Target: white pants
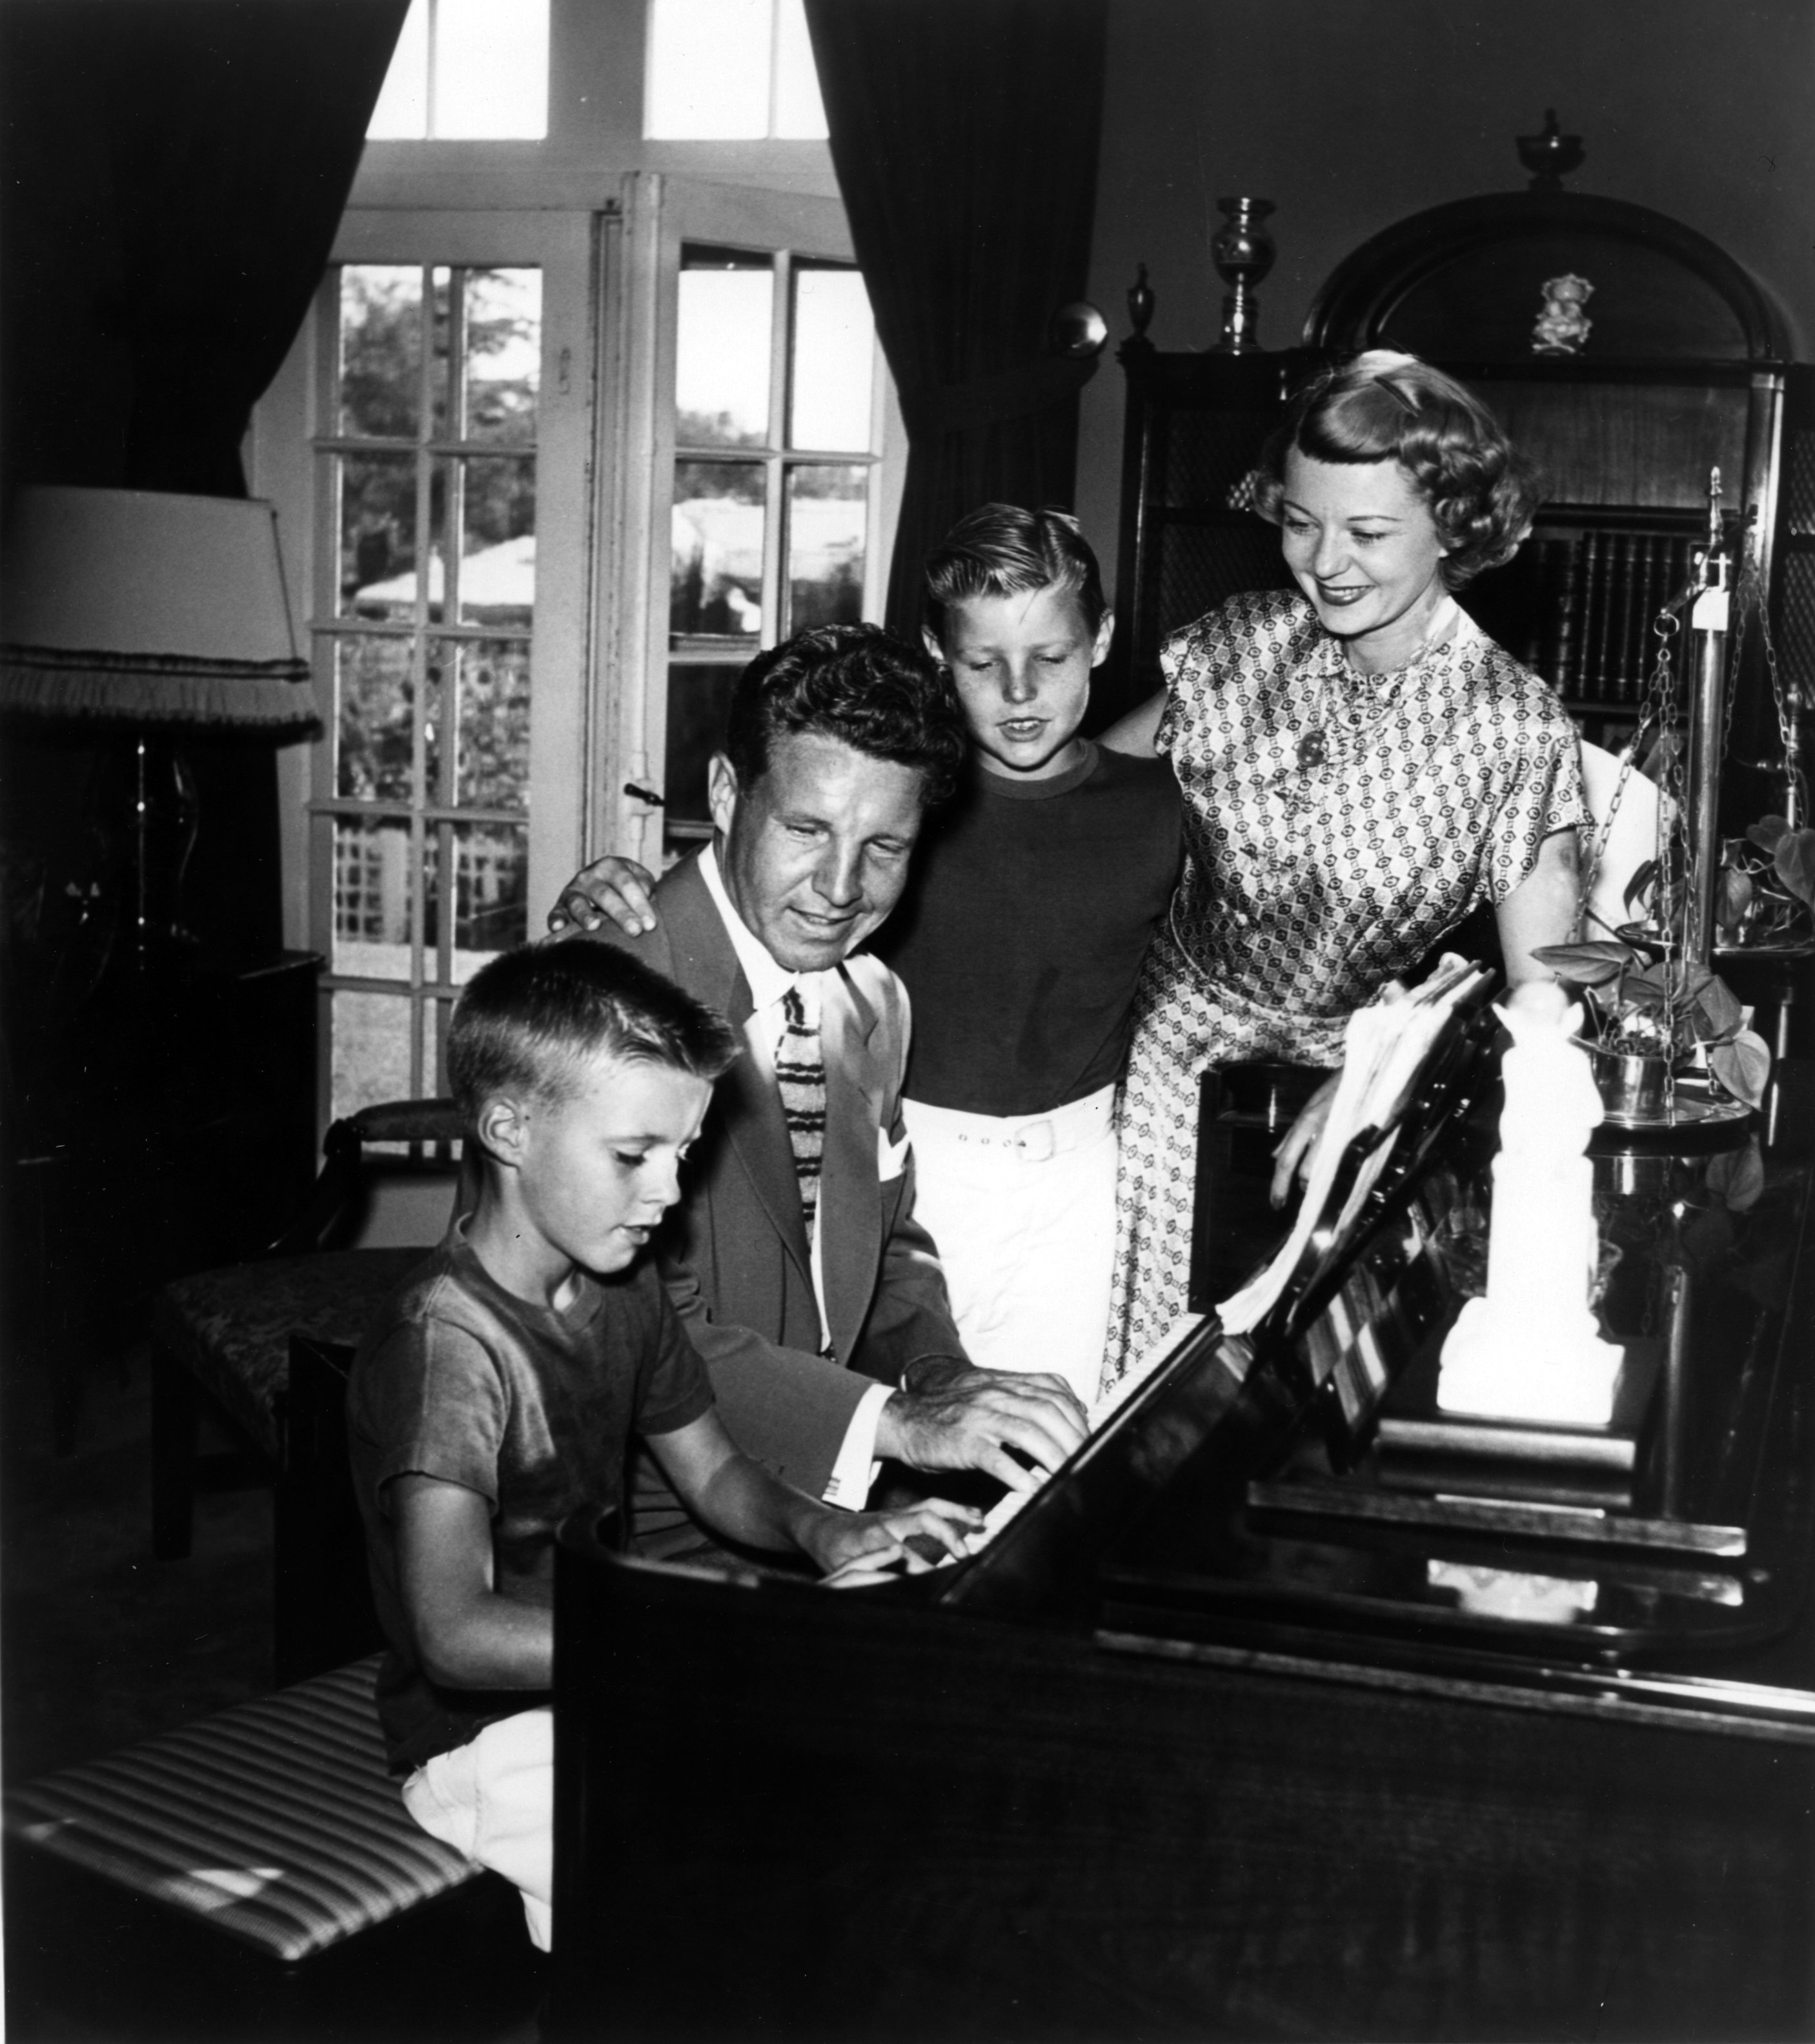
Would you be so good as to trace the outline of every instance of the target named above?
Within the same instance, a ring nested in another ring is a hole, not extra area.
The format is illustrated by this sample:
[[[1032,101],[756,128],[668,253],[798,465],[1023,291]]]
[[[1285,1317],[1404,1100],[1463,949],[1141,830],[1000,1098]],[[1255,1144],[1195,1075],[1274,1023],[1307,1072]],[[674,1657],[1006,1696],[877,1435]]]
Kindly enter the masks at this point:
[[[959,1334],[973,1362],[986,1369],[1059,1374],[1088,1407],[1096,1397],[1109,1312],[1115,1235],[1117,1150],[1113,1085],[1041,1117],[996,1117],[964,1113],[905,1099],[902,1108],[913,1146],[917,1174],[916,1215],[937,1245]]]
[[[552,1944],[552,1839],[554,1739],[552,1708],[540,1708],[485,1726],[467,1744],[433,1757],[404,1781],[402,1796],[410,1816],[429,1835],[505,1877],[521,1890],[531,1941],[540,1950],[548,1951]]]

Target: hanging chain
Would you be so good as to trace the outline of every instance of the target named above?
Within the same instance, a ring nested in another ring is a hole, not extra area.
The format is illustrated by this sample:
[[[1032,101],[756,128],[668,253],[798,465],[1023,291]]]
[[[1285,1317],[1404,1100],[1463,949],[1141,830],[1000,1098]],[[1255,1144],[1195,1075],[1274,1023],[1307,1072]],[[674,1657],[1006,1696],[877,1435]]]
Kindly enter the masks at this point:
[[[1594,832],[1581,884],[1578,920],[1579,934],[1586,935],[1589,902],[1625,790],[1648,736],[1666,740],[1674,728],[1677,705],[1672,654],[1682,630],[1681,615],[1687,608],[1698,581],[1687,585],[1659,610],[1651,625],[1658,647],[1633,733],[1620,755],[1620,770],[1606,814]],[[1679,793],[1682,770],[1676,750],[1663,755],[1663,770],[1675,781]],[[1660,843],[1655,848],[1661,864],[1666,847]],[[1660,790],[1668,801],[1671,790],[1660,782]],[[1693,572],[1699,578],[1699,563]]]
[[[1678,731],[1678,686],[1674,654],[1696,594],[1705,586],[1709,555],[1705,551],[1694,555],[1691,580],[1659,611],[1652,623],[1658,647],[1636,728],[1620,756],[1620,770],[1607,812],[1594,834],[1580,890],[1578,932],[1586,936],[1590,899],[1624,796],[1648,736],[1655,734],[1653,780],[1659,790],[1659,805],[1653,889],[1654,919],[1664,939],[1663,959],[1665,967],[1662,1027],[1665,1045],[1674,1051],[1681,1016],[1688,1005],[1686,959],[1676,959],[1671,943],[1673,898],[1687,882],[1689,858],[1685,748]],[[1667,1122],[1675,1116],[1675,1057],[1665,1060],[1663,1111]]]

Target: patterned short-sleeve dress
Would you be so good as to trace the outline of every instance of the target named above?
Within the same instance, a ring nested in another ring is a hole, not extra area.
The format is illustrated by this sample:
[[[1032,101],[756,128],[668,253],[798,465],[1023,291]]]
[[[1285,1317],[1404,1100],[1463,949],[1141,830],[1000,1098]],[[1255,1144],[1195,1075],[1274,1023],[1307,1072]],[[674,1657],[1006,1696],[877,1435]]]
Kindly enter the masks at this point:
[[[1161,659],[1169,695],[1156,742],[1171,757],[1184,796],[1187,858],[1169,921],[1150,947],[1135,1001],[1133,1039],[1121,1116],[1116,1290],[1103,1381],[1106,1389],[1150,1350],[1186,1307],[1198,1079],[1212,1063],[1273,1058],[1321,1066],[1339,1064],[1347,1016],[1421,959],[1481,901],[1500,904],[1530,874],[1547,835],[1586,824],[1575,729],[1555,695],[1459,613],[1449,636],[1398,672],[1361,677],[1296,593],[1267,592],[1239,596],[1167,641]]]

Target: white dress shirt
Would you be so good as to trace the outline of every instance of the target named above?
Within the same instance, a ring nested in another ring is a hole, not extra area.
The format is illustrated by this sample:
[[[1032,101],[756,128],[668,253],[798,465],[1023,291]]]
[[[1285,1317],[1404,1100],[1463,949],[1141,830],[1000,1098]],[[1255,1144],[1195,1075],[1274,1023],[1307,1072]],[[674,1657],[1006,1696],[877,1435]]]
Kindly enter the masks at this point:
[[[701,874],[723,923],[752,996],[752,1012],[744,1027],[748,1053],[772,1082],[777,1050],[786,1025],[782,1003],[789,989],[799,986],[804,1008],[816,1018],[821,1011],[824,973],[795,974],[780,966],[740,918],[726,892],[713,846],[708,845],[699,862]],[[879,1383],[867,1389],[855,1411],[823,1496],[825,1501],[850,1509],[863,1509],[878,1467],[875,1444],[883,1408],[891,1394],[890,1387]],[[825,1305],[821,1243],[823,1230],[816,1225],[810,1245],[811,1275],[822,1329],[829,1344],[829,1323]]]

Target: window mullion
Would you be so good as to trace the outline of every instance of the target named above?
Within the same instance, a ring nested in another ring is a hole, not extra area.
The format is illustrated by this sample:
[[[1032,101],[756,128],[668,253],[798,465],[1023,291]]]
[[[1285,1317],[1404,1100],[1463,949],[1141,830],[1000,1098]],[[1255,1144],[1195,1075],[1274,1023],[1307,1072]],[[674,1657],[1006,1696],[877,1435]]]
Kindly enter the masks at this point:
[[[430,799],[450,807],[459,799],[457,766],[461,657],[458,647],[449,640],[437,641],[440,680],[436,727],[438,736],[436,786]],[[463,455],[447,456],[444,497],[446,528],[443,541],[444,598],[440,623],[444,628],[456,624],[463,616],[461,587],[464,561],[465,510],[468,471]],[[467,432],[467,336],[466,315],[467,271],[456,267],[450,272],[446,395],[448,425],[455,444],[464,444]]]
[[[433,521],[433,456],[428,450],[434,433],[436,267],[427,264],[421,271],[421,325],[416,467],[417,568],[411,666],[413,709],[411,737],[410,903],[409,992],[406,1002],[410,1089],[420,1092],[417,1017],[421,989],[427,977],[424,955],[429,889],[424,809],[429,797],[427,779],[427,727],[429,712],[428,652],[436,532]]]
[[[779,127],[779,102],[782,60],[780,11],[779,0],[770,0],[768,86],[766,136],[772,140],[778,136]]]
[[[784,567],[786,559],[785,464],[781,453],[788,441],[787,397],[789,384],[791,283],[791,252],[783,249],[775,252],[771,315],[768,436],[771,453],[765,461],[765,505],[763,564],[763,644],[772,646],[792,631]]]
[[[426,74],[425,80],[425,140],[437,139],[440,131],[438,99],[439,0],[426,0],[426,18],[425,37]]]

